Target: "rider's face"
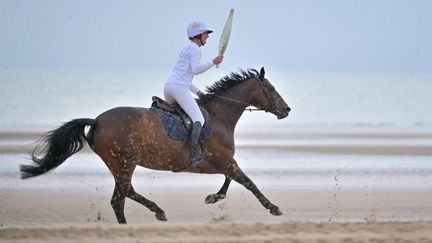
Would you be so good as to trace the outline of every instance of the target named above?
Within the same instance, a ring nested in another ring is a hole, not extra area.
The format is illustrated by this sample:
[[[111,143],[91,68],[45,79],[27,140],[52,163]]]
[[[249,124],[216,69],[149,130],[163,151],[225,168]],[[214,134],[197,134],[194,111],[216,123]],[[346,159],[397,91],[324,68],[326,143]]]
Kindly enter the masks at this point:
[[[206,43],[206,42],[209,36],[208,32],[204,32],[203,34],[202,32],[201,39],[202,37],[202,41],[205,45]]]

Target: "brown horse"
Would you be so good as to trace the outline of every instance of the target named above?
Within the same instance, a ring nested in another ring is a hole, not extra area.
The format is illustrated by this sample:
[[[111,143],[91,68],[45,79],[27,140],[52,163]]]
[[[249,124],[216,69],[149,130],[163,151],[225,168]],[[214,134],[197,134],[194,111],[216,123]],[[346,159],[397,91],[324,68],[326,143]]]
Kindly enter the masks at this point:
[[[205,203],[214,203],[225,198],[231,180],[238,182],[252,192],[264,207],[270,210],[272,215],[279,215],[283,213],[263,195],[252,181],[242,171],[233,157],[235,152],[234,133],[236,124],[247,106],[252,106],[274,114],[280,119],[287,117],[290,109],[272,85],[264,76],[265,72],[263,67],[259,73],[252,69],[228,75],[207,88],[208,95],[198,101],[207,110],[213,123],[213,135],[207,140],[202,141],[203,145],[212,153],[211,157],[190,168],[189,155],[189,142],[172,140],[168,136],[164,126],[159,117],[156,113],[146,108],[124,107],[118,107],[105,112],[94,119],[75,119],[46,134],[42,143],[33,151],[32,158],[34,165],[20,165],[21,178],[25,179],[43,174],[57,167],[69,157],[83,148],[87,142],[91,148],[105,163],[114,177],[115,181],[115,187],[111,202],[112,207],[119,223],[126,223],[124,212],[125,197],[127,197],[145,206],[155,213],[156,218],[163,221],[167,220],[164,211],[155,203],[145,198],[136,192],[131,184],[132,176],[137,165],[152,169],[178,172],[185,171],[196,173],[217,173],[225,175],[225,182],[219,191],[206,197]],[[86,135],[84,130],[87,125],[91,127]],[[36,155],[41,153],[43,157],[39,158]]]

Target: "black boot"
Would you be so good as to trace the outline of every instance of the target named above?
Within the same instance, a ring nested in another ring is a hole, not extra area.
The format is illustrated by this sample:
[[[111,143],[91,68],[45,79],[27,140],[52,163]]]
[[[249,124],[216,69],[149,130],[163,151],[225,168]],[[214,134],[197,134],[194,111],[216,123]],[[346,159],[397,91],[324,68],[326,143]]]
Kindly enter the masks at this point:
[[[193,127],[191,134],[191,144],[190,157],[190,161],[192,166],[205,159],[205,156],[198,153],[198,145],[201,132],[201,123],[199,122],[194,122]]]

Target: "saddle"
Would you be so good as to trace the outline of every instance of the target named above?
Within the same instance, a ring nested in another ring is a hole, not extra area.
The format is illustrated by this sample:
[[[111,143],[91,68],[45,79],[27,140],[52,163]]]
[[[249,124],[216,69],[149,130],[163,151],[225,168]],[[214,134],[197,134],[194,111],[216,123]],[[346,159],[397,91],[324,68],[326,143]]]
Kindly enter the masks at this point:
[[[190,134],[192,130],[193,126],[192,120],[190,118],[178,104],[171,105],[162,99],[156,96],[153,96],[150,110],[156,113],[160,118],[163,123],[168,134],[171,139],[178,140],[186,140],[190,139]],[[204,125],[201,131],[201,140],[209,139],[213,131],[213,126],[209,115],[206,109],[199,105],[199,107],[205,119]]]

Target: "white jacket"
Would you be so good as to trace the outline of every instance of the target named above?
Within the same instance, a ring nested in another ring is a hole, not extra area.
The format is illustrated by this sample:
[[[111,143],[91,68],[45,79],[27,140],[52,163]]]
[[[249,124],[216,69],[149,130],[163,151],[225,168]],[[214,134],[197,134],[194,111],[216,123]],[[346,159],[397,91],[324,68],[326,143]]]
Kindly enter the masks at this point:
[[[167,80],[165,84],[176,84],[188,86],[190,91],[196,94],[199,90],[192,82],[194,76],[202,73],[206,71],[211,68],[215,64],[211,61],[207,62],[203,64],[200,63],[201,55],[201,50],[199,46],[195,43],[191,41],[188,45],[183,48],[178,57],[177,62],[171,74]]]

